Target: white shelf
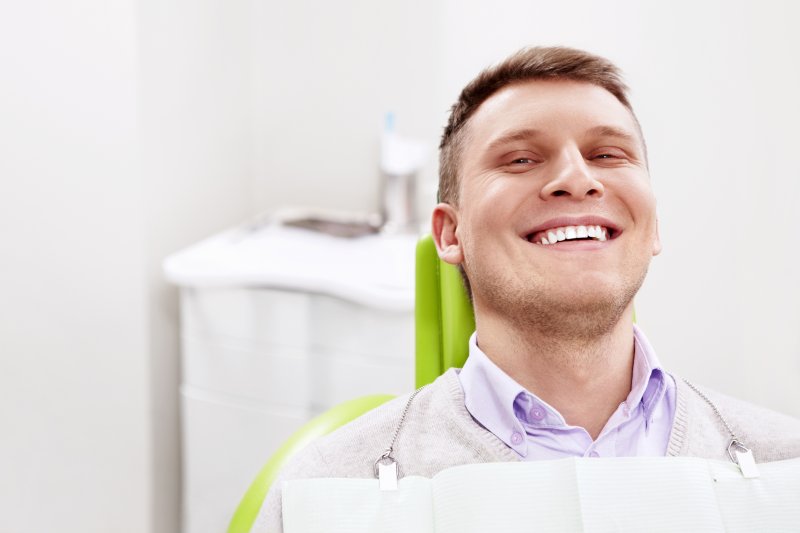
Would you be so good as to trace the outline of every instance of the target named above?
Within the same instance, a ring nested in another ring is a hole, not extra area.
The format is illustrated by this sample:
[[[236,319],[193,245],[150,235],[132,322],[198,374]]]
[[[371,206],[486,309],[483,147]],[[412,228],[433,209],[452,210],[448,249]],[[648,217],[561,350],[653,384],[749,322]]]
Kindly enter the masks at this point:
[[[375,235],[353,238],[335,237],[312,231],[271,224],[255,229],[240,227],[218,234],[168,257],[163,266],[168,280],[182,287],[268,287],[333,295],[371,308],[400,311],[413,309],[414,261],[417,236],[408,234],[388,235]]]

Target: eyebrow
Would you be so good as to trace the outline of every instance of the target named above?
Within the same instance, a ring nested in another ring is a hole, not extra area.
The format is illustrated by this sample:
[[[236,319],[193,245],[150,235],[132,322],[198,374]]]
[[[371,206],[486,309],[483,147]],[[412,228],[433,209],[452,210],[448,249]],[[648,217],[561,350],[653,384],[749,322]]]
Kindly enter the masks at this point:
[[[542,135],[544,131],[531,128],[526,128],[511,131],[503,134],[490,142],[487,146],[488,151],[512,142],[529,140]],[[627,131],[618,127],[607,125],[599,125],[591,128],[585,132],[585,136],[611,137],[621,139],[628,142],[635,143],[638,141],[638,137]]]
[[[613,137],[634,143],[638,141],[638,137],[623,129],[617,127],[605,125],[597,126],[586,131],[587,136]]]
[[[498,147],[512,142],[528,140],[542,135],[544,132],[541,130],[527,128],[525,129],[512,130],[491,141],[487,146],[487,150],[490,151]]]

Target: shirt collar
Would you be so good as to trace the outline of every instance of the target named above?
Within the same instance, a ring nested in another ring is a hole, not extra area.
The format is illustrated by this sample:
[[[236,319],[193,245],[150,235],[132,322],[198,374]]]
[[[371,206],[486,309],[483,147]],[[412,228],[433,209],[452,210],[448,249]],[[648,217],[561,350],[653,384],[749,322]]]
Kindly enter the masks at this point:
[[[493,363],[477,344],[476,332],[469,339],[469,355],[459,375],[459,379],[465,394],[465,406],[472,416],[483,426],[522,456],[528,454],[524,428],[515,415],[513,406],[518,395],[527,393],[525,389]]]
[[[634,361],[632,377],[631,391],[626,400],[627,405],[631,410],[640,403],[642,404],[646,420],[650,420],[654,408],[665,394],[667,385],[664,372],[654,350],[643,332],[634,324],[633,328],[634,334]]]
[[[493,363],[478,346],[475,332],[469,339],[469,356],[458,376],[465,394],[465,405],[472,416],[482,425],[520,455],[525,458],[528,450],[526,434],[522,421],[528,424],[551,427],[566,426],[566,422],[558,411],[519,384]],[[635,324],[633,328],[634,346],[634,357],[631,390],[626,400],[627,407],[632,410],[641,402],[646,420],[650,419],[654,408],[665,394],[666,388],[665,374],[652,347],[642,331]]]

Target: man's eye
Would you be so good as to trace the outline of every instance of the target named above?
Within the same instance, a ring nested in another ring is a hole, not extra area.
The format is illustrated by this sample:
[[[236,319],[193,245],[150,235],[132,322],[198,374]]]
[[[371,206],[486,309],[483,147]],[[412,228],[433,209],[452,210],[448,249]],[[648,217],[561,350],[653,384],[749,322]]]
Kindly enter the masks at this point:
[[[627,154],[623,151],[618,149],[610,148],[611,149],[605,148],[599,150],[590,156],[590,159],[595,160],[623,160],[628,159]]]
[[[535,162],[533,159],[529,158],[518,158],[511,161],[511,164],[519,165],[520,164],[531,164]]]

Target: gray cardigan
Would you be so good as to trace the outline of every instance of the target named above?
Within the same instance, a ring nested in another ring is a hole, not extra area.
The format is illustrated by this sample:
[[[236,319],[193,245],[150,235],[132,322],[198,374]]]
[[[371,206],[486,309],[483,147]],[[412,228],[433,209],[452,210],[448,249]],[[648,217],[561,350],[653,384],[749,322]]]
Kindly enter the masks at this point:
[[[417,394],[410,407],[394,446],[394,456],[397,462],[400,476],[415,475],[430,477],[449,467],[474,463],[519,461],[519,456],[498,438],[475,421],[465,407],[463,392],[455,370],[451,369]],[[266,497],[252,532],[281,533],[281,485],[283,480],[306,478],[373,478],[374,463],[388,447],[408,399],[407,395],[391,401],[311,444],[288,463]],[[789,417],[704,389],[703,393],[713,402],[741,442],[752,450],[758,463],[800,457],[800,420]],[[728,461],[727,449],[731,436],[709,404],[681,380],[677,378],[676,411],[667,451],[668,456],[689,456]]]

